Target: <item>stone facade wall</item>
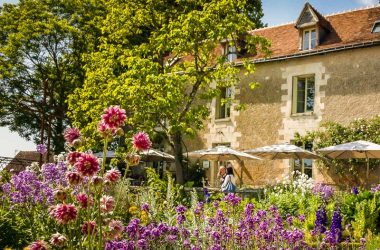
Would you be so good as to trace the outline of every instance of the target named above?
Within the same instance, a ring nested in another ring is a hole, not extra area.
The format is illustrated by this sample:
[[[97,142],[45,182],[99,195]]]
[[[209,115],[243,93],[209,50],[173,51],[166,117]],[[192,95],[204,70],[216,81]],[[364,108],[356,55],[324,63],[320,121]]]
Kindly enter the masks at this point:
[[[320,123],[326,121],[333,121],[347,123],[357,118],[367,118],[380,114],[380,46],[349,50],[308,57],[256,64],[256,73],[247,77],[242,70],[241,75],[242,79],[234,91],[237,102],[247,105],[245,110],[232,112],[231,118],[219,121],[214,119],[215,115],[215,102],[211,103],[211,117],[204,130],[199,133],[198,140],[193,141],[190,145],[199,145],[198,149],[211,147],[218,143],[230,143],[232,148],[244,150],[277,143],[290,142],[293,138],[295,132],[303,134],[307,131],[317,129]],[[245,161],[243,168],[236,163],[235,168],[239,178],[241,173],[244,185],[262,186],[280,181],[292,171],[288,160],[280,161]],[[292,101],[292,77],[309,74],[315,75],[315,97],[314,112],[307,115],[292,115],[291,111]],[[333,171],[321,171],[317,168],[313,168],[313,175],[316,181],[334,184],[343,184],[348,182],[342,178],[335,176]],[[212,180],[216,177],[216,166],[211,166],[207,176]],[[379,181],[380,171],[374,171],[371,178],[373,182]],[[259,82],[260,86],[252,91],[249,87],[249,82]]]

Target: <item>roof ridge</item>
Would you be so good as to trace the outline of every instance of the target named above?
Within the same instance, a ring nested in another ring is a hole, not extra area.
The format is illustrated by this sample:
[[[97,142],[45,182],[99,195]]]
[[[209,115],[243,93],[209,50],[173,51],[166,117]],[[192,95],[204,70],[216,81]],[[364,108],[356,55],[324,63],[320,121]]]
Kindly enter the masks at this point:
[[[325,14],[322,14],[316,10],[319,14],[326,18],[327,17],[329,17],[342,14],[346,14],[346,13],[358,11],[370,9],[380,7],[380,4],[373,4],[375,5],[371,5],[363,7],[355,8],[353,9],[336,12],[324,15]],[[295,20],[288,22],[271,26],[264,27],[250,30],[249,32],[259,31],[267,29],[275,28],[288,25],[293,24],[297,21]]]
[[[296,21],[290,21],[290,22],[279,24],[278,24],[271,26],[264,27],[250,30],[251,31],[256,31],[263,30],[267,29],[274,28],[287,25],[292,24],[296,23],[294,22]]]
[[[358,11],[370,9],[380,7],[380,4],[373,4],[375,5],[370,5],[362,7],[360,7],[352,9],[340,11],[336,12],[323,15],[324,17],[328,17],[342,14],[346,14],[346,13]]]

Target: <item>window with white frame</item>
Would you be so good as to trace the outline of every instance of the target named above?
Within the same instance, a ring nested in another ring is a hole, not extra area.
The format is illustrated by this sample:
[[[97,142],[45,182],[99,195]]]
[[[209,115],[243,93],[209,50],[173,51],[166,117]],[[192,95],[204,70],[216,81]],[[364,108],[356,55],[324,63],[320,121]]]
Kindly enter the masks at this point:
[[[313,177],[313,163],[312,159],[294,159],[292,162],[294,173],[299,172],[306,175],[311,178]],[[311,151],[312,151],[313,147],[312,143],[308,143],[304,144],[300,143],[295,143],[296,145],[306,150]]]
[[[232,62],[237,59],[238,55],[236,46],[234,45],[232,45],[228,43],[225,44],[224,52],[227,57],[227,60],[228,62]]]
[[[380,19],[378,22],[377,20],[374,24],[372,28],[372,31],[370,32],[375,33],[380,33]]]
[[[315,27],[314,29],[308,29],[303,31],[302,44],[302,50],[309,50],[314,49],[317,45],[317,35]]]
[[[216,119],[221,119],[230,117],[230,110],[231,108],[229,103],[228,102],[228,98],[229,100],[232,96],[232,92],[231,88],[227,87],[228,88],[225,87],[221,88],[220,89],[221,92],[220,96],[216,99]]]
[[[314,111],[315,95],[315,79],[314,75],[310,76],[300,76],[294,77],[293,82],[292,112],[293,114],[302,113],[307,113],[312,112]]]

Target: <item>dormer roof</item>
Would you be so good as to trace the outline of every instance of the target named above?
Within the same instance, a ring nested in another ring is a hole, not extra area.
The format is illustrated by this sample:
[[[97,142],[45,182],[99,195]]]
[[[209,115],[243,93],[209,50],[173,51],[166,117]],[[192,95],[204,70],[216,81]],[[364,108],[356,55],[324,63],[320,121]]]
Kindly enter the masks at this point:
[[[295,27],[298,29],[306,28],[317,25],[327,29],[331,29],[329,23],[322,14],[319,13],[311,4],[307,2],[304,6],[300,14],[295,23]]]
[[[319,24],[323,27],[330,26],[329,32],[325,36],[323,40],[319,43],[315,50],[306,52],[299,50],[299,31],[296,26],[300,18],[298,18],[296,22],[272,27],[267,27],[250,31],[250,35],[257,35],[262,36],[270,40],[272,44],[271,49],[272,53],[271,58],[265,59],[264,55],[260,53],[253,58],[255,60],[269,61],[278,58],[286,58],[306,54],[315,53],[328,50],[335,51],[339,49],[348,49],[357,45],[368,46],[379,46],[380,42],[380,33],[373,33],[371,32],[376,21],[380,20],[380,5],[329,15],[324,17],[315,10],[310,4],[306,4],[300,16],[301,17],[305,9],[310,10],[317,16]],[[324,18],[322,20],[320,16]]]

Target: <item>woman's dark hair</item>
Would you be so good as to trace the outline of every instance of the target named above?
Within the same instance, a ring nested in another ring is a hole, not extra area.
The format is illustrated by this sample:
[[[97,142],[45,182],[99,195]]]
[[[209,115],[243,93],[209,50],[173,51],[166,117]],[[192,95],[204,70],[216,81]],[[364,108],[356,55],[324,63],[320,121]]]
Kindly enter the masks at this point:
[[[233,168],[231,167],[227,167],[227,175],[234,175],[233,172]]]

